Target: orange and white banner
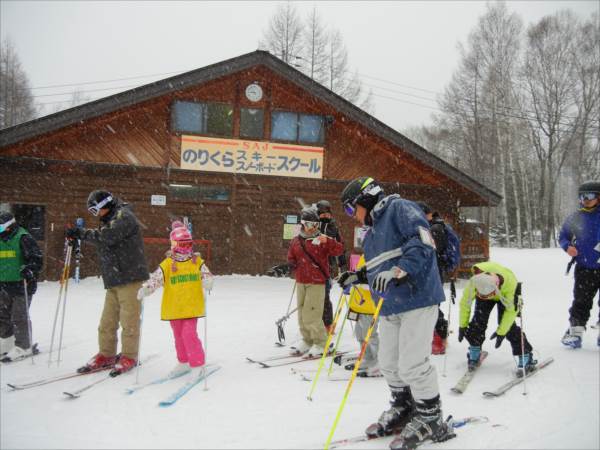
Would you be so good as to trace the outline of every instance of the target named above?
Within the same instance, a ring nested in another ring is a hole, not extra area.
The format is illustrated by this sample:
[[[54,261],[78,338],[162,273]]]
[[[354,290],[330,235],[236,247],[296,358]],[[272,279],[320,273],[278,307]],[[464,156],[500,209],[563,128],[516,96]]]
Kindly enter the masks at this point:
[[[324,148],[287,144],[214,138],[182,135],[181,140],[181,169],[223,172],[309,178],[323,179],[323,160]]]

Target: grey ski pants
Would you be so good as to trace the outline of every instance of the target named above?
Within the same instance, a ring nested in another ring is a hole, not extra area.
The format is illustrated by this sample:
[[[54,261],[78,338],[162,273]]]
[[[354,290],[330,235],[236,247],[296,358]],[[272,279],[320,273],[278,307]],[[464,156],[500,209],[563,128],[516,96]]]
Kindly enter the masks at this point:
[[[25,307],[25,299],[24,295],[13,295],[0,288],[0,338],[7,338],[15,335],[15,345],[23,349],[28,349],[31,345],[31,340],[29,335],[30,331],[30,323],[28,310],[33,296],[29,295],[29,304]]]
[[[436,369],[430,362],[431,344],[433,330],[438,317],[438,304],[429,307],[421,308],[398,314],[380,317],[379,321],[380,333],[380,343],[378,356],[380,368],[391,390],[397,390],[409,386],[416,401],[434,398],[439,394],[439,390]]]

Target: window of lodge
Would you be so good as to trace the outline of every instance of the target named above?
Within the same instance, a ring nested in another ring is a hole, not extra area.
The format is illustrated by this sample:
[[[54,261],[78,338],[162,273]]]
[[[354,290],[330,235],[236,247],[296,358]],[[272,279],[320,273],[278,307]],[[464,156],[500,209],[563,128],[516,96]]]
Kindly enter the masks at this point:
[[[299,143],[320,144],[324,143],[324,121],[322,116],[316,115],[301,114],[292,112],[282,111],[272,111],[271,139],[275,140]]]
[[[174,101],[172,111],[172,130],[179,133],[206,134],[215,135],[227,137],[231,137],[233,130],[233,107],[227,104],[215,103],[202,103],[183,101]]]

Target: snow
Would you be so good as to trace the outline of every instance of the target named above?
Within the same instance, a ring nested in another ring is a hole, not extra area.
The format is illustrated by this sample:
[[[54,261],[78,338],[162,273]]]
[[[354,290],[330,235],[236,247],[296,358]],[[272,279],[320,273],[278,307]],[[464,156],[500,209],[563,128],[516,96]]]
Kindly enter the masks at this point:
[[[171,408],[159,408],[156,404],[185,382],[185,378],[145,389],[130,396],[123,392],[136,381],[134,372],[102,384],[84,393],[80,399],[68,400],[61,393],[84,385],[105,374],[90,375],[22,391],[9,391],[6,382],[21,383],[74,370],[97,352],[96,332],[105,293],[98,277],[69,283],[62,363],[48,368],[48,353],[42,353],[34,359],[1,366],[0,448],[323,448],[347,385],[322,376],[310,402],[306,399],[311,385],[290,372],[290,368],[313,370],[318,366],[315,361],[265,370],[245,361],[246,356],[260,358],[287,351],[274,346],[277,331],[274,322],[286,313],[293,285],[290,279],[234,275],[217,277],[208,304],[208,360],[223,367],[204,384],[198,385]],[[555,362],[526,382],[527,396],[521,384],[498,399],[484,399],[482,392],[498,386],[509,379],[515,364],[507,341],[497,350],[489,340],[485,347],[491,354],[462,397],[449,392],[464,370],[467,344],[456,342],[456,333],[451,335],[443,377],[444,356],[431,357],[438,370],[444,413],[458,417],[488,415],[490,422],[457,429],[457,439],[423,448],[489,449],[494,448],[600,448],[600,377],[599,350],[596,344],[597,331],[588,327],[582,349],[574,351],[561,346],[560,339],[566,328],[573,280],[563,274],[569,258],[559,249],[523,250],[492,248],[492,259],[511,268],[524,283],[525,329],[539,359],[554,356]],[[387,408],[388,394],[384,379],[356,379],[333,439],[358,435]],[[146,300],[143,326],[142,355],[159,354],[140,369],[140,383],[165,374],[176,363],[169,324],[159,320],[160,295],[159,291]],[[35,339],[42,349],[48,349],[59,286],[55,281],[41,283],[31,309]],[[289,343],[298,337],[296,315],[284,327]],[[358,348],[348,328],[344,330],[341,347],[347,350]],[[387,448],[390,438],[346,448]],[[453,304],[450,328],[456,330],[458,306]],[[596,321],[599,306],[595,305],[589,325]],[[491,314],[488,335],[494,330],[495,313]],[[331,296],[336,302],[340,292],[335,286]],[[204,338],[204,326],[199,324],[199,335]],[[464,282],[457,287],[460,296]],[[347,372],[336,366],[336,373]]]

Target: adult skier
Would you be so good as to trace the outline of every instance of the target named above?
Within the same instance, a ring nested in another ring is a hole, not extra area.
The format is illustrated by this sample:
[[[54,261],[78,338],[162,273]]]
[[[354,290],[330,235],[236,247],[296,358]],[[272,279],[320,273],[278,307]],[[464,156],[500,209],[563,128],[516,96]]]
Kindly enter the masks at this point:
[[[78,369],[80,373],[103,368],[112,367],[110,374],[116,376],[132,369],[137,365],[140,325],[140,303],[137,299],[137,293],[143,282],[149,278],[139,222],[127,203],[123,203],[109,192],[104,190],[97,190],[90,193],[87,203],[89,213],[100,218],[100,225],[97,229],[73,228],[67,230],[67,237],[71,239],[80,239],[96,245],[103,282],[106,292],[104,306],[98,330],[99,352],[91,358],[89,362]],[[121,324],[122,351],[117,361],[117,332]]]
[[[438,212],[433,212],[427,203],[420,201],[417,203],[425,215],[430,225],[430,230],[436,246],[436,253],[438,268],[440,279],[443,285],[445,276],[452,278],[460,260],[460,246],[458,237],[450,225],[446,224]],[[438,319],[435,326],[432,344],[432,354],[444,354],[446,350],[448,331],[448,323],[440,307],[438,310]]]
[[[340,255],[343,251],[343,244],[319,232],[319,219],[316,209],[306,208],[301,213],[301,227],[300,234],[291,241],[288,252],[288,263],[296,279],[296,286],[298,313],[298,320],[302,339],[291,347],[291,355],[303,355],[308,352],[308,356],[320,356],[326,351],[324,347],[327,339],[327,333],[322,321],[326,280],[330,277],[328,257]]]
[[[370,177],[361,177],[350,182],[343,191],[341,198],[346,213],[360,223],[369,227],[365,234],[363,244],[367,267],[355,272],[347,272],[341,275],[339,281],[341,286],[358,283],[368,283],[372,291],[384,299],[380,312],[379,327],[380,336],[379,365],[391,392],[391,408],[383,412],[376,423],[367,428],[366,435],[379,436],[402,431],[390,444],[391,450],[413,448],[428,439],[437,442],[445,440],[454,435],[443,418],[436,371],[430,362],[431,338],[438,315],[438,305],[445,299],[438,273],[434,244],[427,221],[416,203],[402,198],[397,194],[386,196],[378,183]]]
[[[43,266],[43,257],[41,251],[34,238],[23,228],[18,225],[14,216],[9,212],[1,212],[0,218],[0,357],[12,361],[24,358],[32,354],[31,323],[28,311],[34,294],[37,288],[37,277]]]
[[[537,363],[533,358],[532,347],[527,338],[515,321],[519,313],[519,306],[520,288],[516,277],[512,271],[497,263],[489,261],[473,265],[471,269],[473,275],[465,287],[460,303],[459,322],[459,343],[465,338],[470,344],[467,356],[468,366],[471,371],[479,364],[480,360],[482,345],[485,340],[485,333],[489,316],[494,306],[498,306],[498,327],[490,338],[495,341],[495,348],[499,348],[505,338],[510,342],[513,355],[518,356],[518,369],[524,369],[526,373],[534,369]],[[475,310],[471,319],[472,302],[475,302]],[[522,370],[518,370],[516,375],[522,375]],[[521,337],[523,337],[523,351],[521,344]]]
[[[573,299],[569,314],[569,327],[562,339],[563,344],[574,349],[582,347],[582,337],[589,319],[595,296],[600,290],[600,181],[591,181],[582,184],[578,189],[580,209],[569,216],[563,224],[559,237],[560,246],[576,263],[574,277]],[[597,339],[597,345],[600,346],[600,333]]]

